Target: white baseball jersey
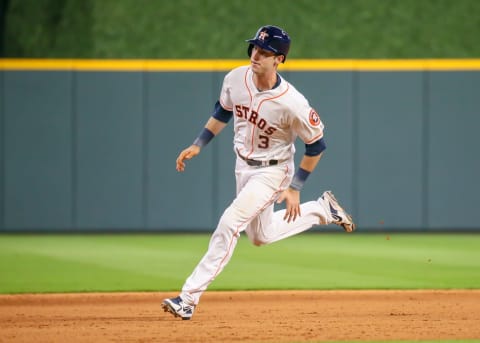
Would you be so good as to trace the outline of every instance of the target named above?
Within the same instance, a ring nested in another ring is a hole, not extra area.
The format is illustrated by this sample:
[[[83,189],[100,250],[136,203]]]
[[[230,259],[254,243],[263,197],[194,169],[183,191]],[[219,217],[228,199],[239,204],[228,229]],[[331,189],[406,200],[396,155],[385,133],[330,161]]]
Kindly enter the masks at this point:
[[[282,161],[291,159],[295,151],[294,143],[297,136],[307,144],[312,143],[323,137],[324,126],[318,114],[309,104],[305,97],[288,82],[279,75],[281,81],[277,88],[265,91],[258,91],[253,81],[253,73],[250,66],[242,66],[231,71],[225,76],[219,100],[222,107],[227,110],[233,111],[234,119],[234,149],[247,158],[262,161],[274,159]]]

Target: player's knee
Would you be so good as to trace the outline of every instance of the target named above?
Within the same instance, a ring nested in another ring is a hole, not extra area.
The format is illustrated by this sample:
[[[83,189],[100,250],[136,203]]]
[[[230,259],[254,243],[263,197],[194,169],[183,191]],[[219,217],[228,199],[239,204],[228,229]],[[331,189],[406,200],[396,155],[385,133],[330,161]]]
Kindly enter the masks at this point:
[[[258,247],[262,246],[267,244],[268,243],[262,240],[256,239],[255,239],[253,240],[252,241],[253,245],[257,246]]]
[[[255,236],[251,234],[247,231],[247,236],[252,244],[258,247],[261,246],[266,245],[268,242],[264,239],[261,238],[257,236]]]

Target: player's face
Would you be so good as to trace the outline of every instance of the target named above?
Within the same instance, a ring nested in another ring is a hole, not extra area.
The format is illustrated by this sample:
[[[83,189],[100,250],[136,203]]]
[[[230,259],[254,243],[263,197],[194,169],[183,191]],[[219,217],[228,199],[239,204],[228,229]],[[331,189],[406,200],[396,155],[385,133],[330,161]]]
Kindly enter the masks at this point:
[[[252,50],[251,57],[250,57],[252,69],[255,73],[262,74],[270,72],[275,71],[277,66],[280,62],[283,56],[277,56],[272,52],[261,48],[255,45]]]

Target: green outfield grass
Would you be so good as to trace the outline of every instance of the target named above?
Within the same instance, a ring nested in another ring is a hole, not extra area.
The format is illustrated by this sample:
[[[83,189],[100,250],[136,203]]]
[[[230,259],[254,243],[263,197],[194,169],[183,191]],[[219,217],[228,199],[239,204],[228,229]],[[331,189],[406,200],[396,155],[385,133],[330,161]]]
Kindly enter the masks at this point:
[[[305,233],[268,246],[258,247],[252,246],[245,236],[241,237],[231,262],[211,286],[209,290],[302,289],[450,289],[455,288],[480,289],[480,234],[351,234]],[[178,290],[206,250],[210,235],[155,234],[93,235],[0,235],[0,293],[122,291],[171,291]]]

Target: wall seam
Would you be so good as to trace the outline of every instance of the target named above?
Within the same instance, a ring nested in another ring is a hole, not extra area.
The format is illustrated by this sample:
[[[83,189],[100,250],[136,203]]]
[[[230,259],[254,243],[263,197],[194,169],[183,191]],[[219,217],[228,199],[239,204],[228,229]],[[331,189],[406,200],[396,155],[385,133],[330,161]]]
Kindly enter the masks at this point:
[[[148,131],[148,127],[149,121],[147,108],[148,100],[148,81],[147,76],[148,76],[146,71],[142,71],[142,115],[142,153],[142,212],[142,223],[143,229],[147,230],[149,213],[148,204],[148,191],[149,175],[148,170],[149,148],[148,142],[149,138]]]
[[[71,205],[71,226],[73,230],[78,229],[78,216],[77,212],[78,198],[78,152],[78,124],[77,101],[76,95],[77,91],[77,72],[72,70],[71,85],[71,190],[72,194]]]
[[[430,77],[430,72],[426,69],[422,74],[423,87],[422,92],[423,92],[422,107],[422,148],[422,174],[421,178],[422,186],[422,197],[421,201],[422,207],[421,224],[425,231],[427,231],[429,224],[429,183],[428,185],[429,177],[429,168],[430,164],[429,155],[430,129],[429,131],[430,111],[429,85]]]
[[[359,71],[352,71],[352,191],[352,213],[353,217],[358,219],[359,211],[359,117],[359,111],[358,107],[359,103],[358,75]]]
[[[220,169],[219,152],[220,149],[219,144],[219,139],[215,140],[212,149],[212,155],[213,153],[212,161],[213,178],[212,196],[212,219],[211,226],[214,227],[216,226],[216,218],[219,217],[220,195],[220,174],[219,167]],[[217,81],[219,76],[219,72],[213,72],[211,81],[212,97],[212,104],[216,103],[216,97]]]

